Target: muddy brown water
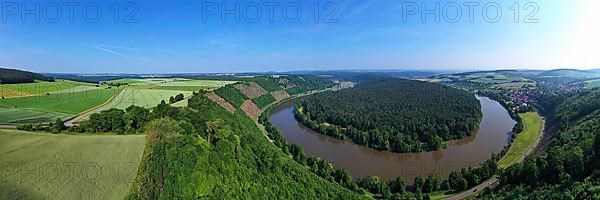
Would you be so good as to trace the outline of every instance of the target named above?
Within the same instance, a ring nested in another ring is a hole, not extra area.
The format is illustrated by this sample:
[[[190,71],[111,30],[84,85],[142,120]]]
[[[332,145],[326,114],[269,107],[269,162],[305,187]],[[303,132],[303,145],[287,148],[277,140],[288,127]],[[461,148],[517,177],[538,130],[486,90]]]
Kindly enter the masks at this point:
[[[507,111],[497,102],[485,97],[477,97],[480,101],[483,113],[483,117],[478,132],[469,137],[451,142],[448,147],[438,151],[415,153],[398,153],[377,151],[354,143],[349,139],[341,140],[326,136],[313,131],[298,123],[293,114],[294,102],[289,102],[278,107],[270,117],[271,122],[283,133],[287,141],[301,146],[307,155],[322,158],[331,162],[337,168],[345,168],[355,179],[373,175],[388,180],[394,179],[399,176],[403,177],[407,183],[411,184],[417,175],[426,176],[436,170],[445,180],[452,171],[466,167],[479,165],[489,158],[492,154],[500,152],[508,143],[512,128],[516,122],[511,119]]]

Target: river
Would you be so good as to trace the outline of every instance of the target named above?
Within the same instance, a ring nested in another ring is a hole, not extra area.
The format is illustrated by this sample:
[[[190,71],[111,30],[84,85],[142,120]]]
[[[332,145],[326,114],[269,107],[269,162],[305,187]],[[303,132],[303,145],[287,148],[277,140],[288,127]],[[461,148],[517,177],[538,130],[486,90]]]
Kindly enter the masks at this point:
[[[403,177],[407,183],[411,184],[417,175],[426,176],[436,170],[445,180],[452,171],[469,166],[477,166],[485,161],[494,153],[498,153],[508,144],[515,121],[511,119],[507,111],[497,102],[485,97],[477,97],[481,103],[483,115],[479,130],[471,136],[451,142],[448,147],[438,151],[415,153],[398,153],[377,151],[354,143],[349,139],[341,140],[326,136],[313,131],[298,123],[294,116],[294,102],[289,102],[280,106],[274,111],[270,118],[273,125],[282,131],[287,141],[301,146],[307,155],[315,157],[320,157],[333,163],[334,167],[346,169],[355,179],[373,175],[388,180],[394,179],[399,176]]]

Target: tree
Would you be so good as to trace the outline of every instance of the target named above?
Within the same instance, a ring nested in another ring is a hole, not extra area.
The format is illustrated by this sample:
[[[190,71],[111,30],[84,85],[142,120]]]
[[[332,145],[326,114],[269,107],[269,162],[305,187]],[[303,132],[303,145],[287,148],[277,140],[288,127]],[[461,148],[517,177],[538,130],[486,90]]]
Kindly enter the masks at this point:
[[[143,131],[144,126],[149,122],[151,118],[149,110],[145,108],[133,105],[126,109],[126,113],[124,114],[123,118],[125,122],[125,128],[127,132],[136,132]]]
[[[421,192],[423,189],[423,187],[425,182],[422,176],[416,176],[414,180],[414,182],[415,192],[418,188]]]
[[[567,155],[565,156],[566,160],[565,163],[566,167],[565,170],[570,174],[572,178],[579,179],[583,177],[585,171],[584,166],[584,158],[583,151],[580,147],[576,147],[568,151]]]
[[[390,191],[393,193],[398,193],[402,194],[405,193],[406,185],[403,178],[401,177],[396,177],[396,179],[390,182]]]
[[[57,118],[50,128],[50,131],[53,133],[60,133],[61,131],[66,129],[65,125],[64,127],[64,122],[59,118]]]
[[[428,176],[425,182],[423,192],[428,193],[430,193],[438,190],[439,188],[440,183],[441,179],[439,174],[436,172],[434,172],[434,173]]]
[[[379,177],[375,176],[369,176],[359,180],[357,183],[359,186],[366,189],[370,192],[376,194],[380,194],[380,181]]]
[[[209,121],[210,122],[206,122],[205,127],[206,125],[206,131],[205,131],[207,134],[207,140],[210,144],[212,136],[219,130],[219,124],[217,122]]]

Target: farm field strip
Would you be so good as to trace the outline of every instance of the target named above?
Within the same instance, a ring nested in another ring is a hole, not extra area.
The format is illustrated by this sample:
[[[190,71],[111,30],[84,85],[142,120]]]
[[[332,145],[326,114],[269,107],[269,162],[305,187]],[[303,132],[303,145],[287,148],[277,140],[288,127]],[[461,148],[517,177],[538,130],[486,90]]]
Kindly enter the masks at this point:
[[[0,107],[0,123],[5,125],[23,123],[46,123],[54,121],[57,117],[63,120],[73,117],[73,115],[54,112],[41,111],[37,110],[27,109],[12,108]]]
[[[107,109],[113,108],[124,109],[132,105],[143,107],[153,107],[159,104],[163,100],[168,101],[171,96],[175,96],[179,94],[184,94],[185,97],[188,97],[193,93],[189,91],[157,90],[155,89],[135,89],[127,88],[123,95],[118,96],[114,101],[109,104],[106,108]]]
[[[589,84],[585,86],[585,89],[592,89],[600,87],[600,79],[596,79],[598,80],[593,80],[586,82]]]
[[[506,168],[513,164],[523,156],[530,149],[534,146],[542,130],[542,119],[537,112],[529,112],[527,113],[519,114],[522,119],[524,124],[524,128],[522,132],[518,134],[515,140],[512,145],[502,159],[498,163],[499,168]]]
[[[62,94],[55,94],[40,96],[23,97],[19,98],[4,99],[0,100],[0,106],[11,108],[23,108],[51,112],[55,112],[67,114],[77,114],[101,104],[105,102],[113,96],[118,93],[119,89],[114,88],[110,89],[100,89],[85,91]]]
[[[4,173],[0,174],[0,199],[14,197],[23,197],[28,199],[124,199],[128,193],[137,173],[144,147],[144,136],[140,135],[126,136],[116,136],[112,135],[100,136],[85,136],[57,135],[8,130],[0,130],[0,161]]]
[[[181,81],[169,82],[161,84],[159,85],[162,86],[197,86],[204,87],[217,88],[222,87],[226,85],[237,83],[237,81],[229,81],[209,80],[189,80],[187,81]]]
[[[1,95],[6,98],[13,98],[31,96],[35,96],[44,95],[48,93],[52,94],[61,91],[65,91],[82,86],[93,86],[92,84],[72,81],[62,80],[58,80],[54,82],[37,82],[33,83],[13,84],[1,84],[0,87]]]

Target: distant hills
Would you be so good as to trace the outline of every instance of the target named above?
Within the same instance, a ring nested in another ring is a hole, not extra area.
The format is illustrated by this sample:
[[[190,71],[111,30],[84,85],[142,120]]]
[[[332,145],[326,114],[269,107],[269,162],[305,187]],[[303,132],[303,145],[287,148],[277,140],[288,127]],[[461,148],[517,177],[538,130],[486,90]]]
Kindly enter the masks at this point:
[[[0,84],[9,84],[28,83],[32,83],[36,80],[47,81],[54,81],[54,78],[42,75],[37,73],[19,70],[13,69],[0,68]]]
[[[598,77],[599,75],[597,70],[586,70],[566,69],[555,69],[557,70],[553,70],[545,71],[539,74],[540,76],[553,77],[570,77],[585,78],[589,78]]]

